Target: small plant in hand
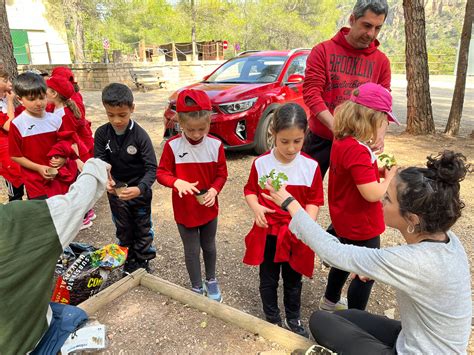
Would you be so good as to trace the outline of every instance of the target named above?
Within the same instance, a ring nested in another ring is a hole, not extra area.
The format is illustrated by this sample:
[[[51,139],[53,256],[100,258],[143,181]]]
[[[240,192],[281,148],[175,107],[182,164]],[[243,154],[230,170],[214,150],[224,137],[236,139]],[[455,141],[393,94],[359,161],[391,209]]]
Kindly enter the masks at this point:
[[[378,160],[382,165],[388,169],[397,164],[396,160],[393,154],[383,153],[378,156]]]
[[[270,180],[270,185],[273,187],[275,191],[278,191],[281,187],[283,185],[284,181],[288,181],[288,178],[286,174],[281,172],[280,173],[276,173],[275,169],[272,169],[268,175],[266,175],[262,176],[259,180],[259,184],[262,189],[265,189],[265,186],[268,180]]]

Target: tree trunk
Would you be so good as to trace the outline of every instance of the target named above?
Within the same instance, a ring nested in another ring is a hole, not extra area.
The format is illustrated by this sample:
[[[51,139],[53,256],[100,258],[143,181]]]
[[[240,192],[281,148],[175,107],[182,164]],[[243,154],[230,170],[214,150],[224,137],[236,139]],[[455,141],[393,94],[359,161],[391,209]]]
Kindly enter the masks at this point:
[[[425,14],[422,0],[403,0],[403,4],[405,21],[406,45],[406,75],[408,84],[407,87],[407,125],[406,132],[414,135],[423,134],[431,134],[435,132],[430,95],[429,80],[428,58],[426,47],[425,22]]]
[[[456,76],[456,80],[452,103],[448,120],[445,130],[446,134],[453,136],[457,135],[459,131],[463,108],[465,92],[466,80],[468,66],[469,48],[471,37],[474,12],[474,0],[467,0],[464,21],[462,30]]]
[[[84,31],[82,21],[78,12],[73,14],[74,25],[73,23],[74,29],[74,34],[73,39],[75,58],[75,63],[85,63],[84,46]]]
[[[13,47],[6,10],[6,4],[5,0],[0,0],[0,67],[10,74],[13,79],[18,75],[17,63],[13,53]]]

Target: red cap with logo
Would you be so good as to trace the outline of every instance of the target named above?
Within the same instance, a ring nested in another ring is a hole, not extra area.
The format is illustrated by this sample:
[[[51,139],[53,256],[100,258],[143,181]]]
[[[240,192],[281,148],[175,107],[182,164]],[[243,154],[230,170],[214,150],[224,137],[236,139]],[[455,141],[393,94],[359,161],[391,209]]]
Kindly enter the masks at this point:
[[[70,99],[75,92],[73,85],[65,78],[61,76],[56,76],[52,75],[46,82],[47,86],[55,91],[67,99]]]
[[[374,110],[383,112],[387,114],[388,120],[397,124],[400,125],[400,122],[397,120],[392,111],[392,97],[389,91],[381,85],[369,82],[362,85],[353,91],[349,101],[351,101],[366,107]]]
[[[189,89],[185,89],[179,93],[176,103],[176,112],[190,112],[206,110],[211,111],[212,109],[212,105],[210,100],[208,96],[205,92],[201,90]],[[187,103],[186,100],[188,98],[195,102],[193,103]]]

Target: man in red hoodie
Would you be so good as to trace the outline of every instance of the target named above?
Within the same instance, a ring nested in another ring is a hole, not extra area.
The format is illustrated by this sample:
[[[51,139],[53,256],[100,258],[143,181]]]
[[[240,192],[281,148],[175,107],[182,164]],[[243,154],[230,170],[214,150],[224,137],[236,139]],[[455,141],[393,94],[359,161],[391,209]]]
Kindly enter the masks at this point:
[[[305,104],[310,108],[309,131],[302,150],[318,161],[323,178],[329,166],[330,151],[332,146],[334,121],[333,114],[335,107],[348,99],[355,88],[367,82],[373,82],[381,85],[390,90],[391,75],[389,59],[377,48],[380,44],[376,38],[383,25],[388,13],[388,5],[386,0],[358,0],[349,19],[350,28],[344,27],[331,39],[318,44],[313,48],[307,60],[305,80],[303,87],[303,93]],[[383,143],[387,125],[383,125],[379,131],[377,140],[373,143],[372,148],[375,152],[381,153],[384,147]]]

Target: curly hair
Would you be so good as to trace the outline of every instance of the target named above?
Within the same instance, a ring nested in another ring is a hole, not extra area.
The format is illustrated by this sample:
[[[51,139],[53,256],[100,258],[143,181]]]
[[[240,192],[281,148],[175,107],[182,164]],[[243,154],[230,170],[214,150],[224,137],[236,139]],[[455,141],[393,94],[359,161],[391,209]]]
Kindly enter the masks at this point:
[[[461,211],[465,206],[460,197],[460,183],[471,170],[470,164],[466,164],[466,157],[462,154],[446,150],[436,156],[429,156],[427,161],[426,168],[418,167],[411,167],[401,170],[397,175],[398,182],[397,191],[397,198],[402,216],[412,213],[418,216],[420,224],[414,227],[416,232],[426,232],[430,233],[445,232],[450,229],[461,215]]]

